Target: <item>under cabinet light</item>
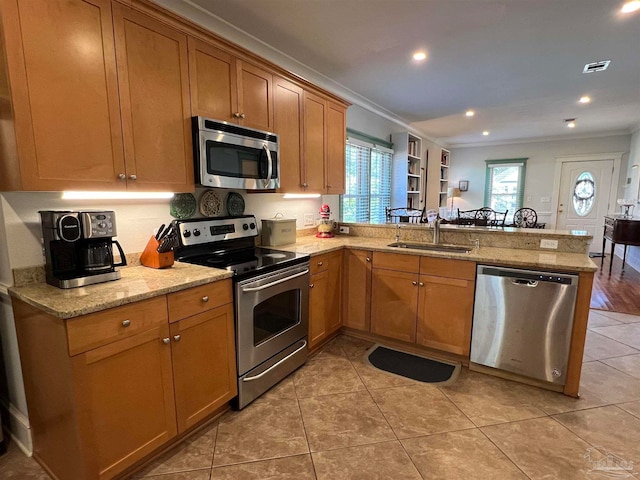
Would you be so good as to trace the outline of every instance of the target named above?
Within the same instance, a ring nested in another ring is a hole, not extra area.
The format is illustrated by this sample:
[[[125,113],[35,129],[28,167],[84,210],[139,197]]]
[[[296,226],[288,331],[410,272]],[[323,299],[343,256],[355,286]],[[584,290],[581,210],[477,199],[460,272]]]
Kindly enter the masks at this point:
[[[174,192],[137,192],[103,191],[64,191],[61,198],[67,200],[88,200],[92,199],[101,200],[136,199],[169,199],[174,196]]]
[[[283,197],[285,199],[301,199],[318,198],[322,195],[320,194],[301,194],[285,193]]]

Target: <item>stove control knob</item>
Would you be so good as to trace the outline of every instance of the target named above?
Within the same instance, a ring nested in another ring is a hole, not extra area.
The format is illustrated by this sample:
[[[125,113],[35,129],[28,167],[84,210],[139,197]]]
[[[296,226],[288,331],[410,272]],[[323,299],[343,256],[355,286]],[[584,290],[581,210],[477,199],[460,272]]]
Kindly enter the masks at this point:
[[[245,230],[245,231],[249,229],[249,225],[245,223],[244,225],[243,223],[243,230]]]
[[[189,238],[191,236],[191,232],[188,230],[184,230],[183,233],[183,237],[185,238]]]
[[[251,230],[254,230],[256,227],[255,223],[251,222],[249,226]]]
[[[193,235],[197,237],[198,236],[200,236],[200,230],[196,228],[196,229],[193,230]]]

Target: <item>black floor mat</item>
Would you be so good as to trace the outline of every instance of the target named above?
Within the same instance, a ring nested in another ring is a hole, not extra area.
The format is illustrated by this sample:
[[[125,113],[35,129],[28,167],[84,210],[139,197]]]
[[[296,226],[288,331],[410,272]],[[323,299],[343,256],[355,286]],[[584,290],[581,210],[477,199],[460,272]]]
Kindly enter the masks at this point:
[[[369,363],[379,369],[398,375],[415,380],[427,383],[438,383],[445,382],[451,379],[454,373],[459,366],[448,364],[418,356],[394,350],[381,346],[377,346],[369,352],[368,357]]]

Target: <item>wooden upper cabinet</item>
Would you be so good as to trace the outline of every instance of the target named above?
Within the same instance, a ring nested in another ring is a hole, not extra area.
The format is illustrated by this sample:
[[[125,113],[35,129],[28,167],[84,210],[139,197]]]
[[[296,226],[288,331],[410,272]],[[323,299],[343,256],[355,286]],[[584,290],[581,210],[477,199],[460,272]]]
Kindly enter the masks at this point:
[[[324,179],[325,157],[326,146],[325,139],[326,117],[325,115],[326,103],[324,99],[305,90],[304,95],[304,166],[305,164],[303,186],[305,191],[322,193],[324,190]]]
[[[272,131],[274,119],[273,92],[273,75],[269,72],[237,58],[233,55],[209,43],[190,37],[188,41],[191,94],[191,108],[194,115],[234,123],[261,130]]]
[[[0,112],[5,119],[14,117],[15,143],[9,150],[3,141],[0,171],[0,189],[17,190],[122,189],[125,185],[117,181],[117,173],[124,171],[123,153],[110,0],[68,0],[63,2],[46,0],[1,0],[1,5],[7,68],[5,80],[10,84],[11,102],[0,101]]]
[[[191,107],[193,115],[231,122],[236,122],[234,114],[237,110],[236,65],[236,59],[232,55],[205,42],[189,37],[188,41],[189,57],[189,69],[191,92]]]
[[[288,81],[279,77],[274,77],[273,87],[274,95],[274,132],[279,135],[280,172],[280,190],[286,193],[304,192],[303,183],[304,168],[302,152],[303,124],[302,118],[303,90],[299,87]]]
[[[194,190],[187,50],[187,37],[182,33],[130,8],[114,3],[114,25],[126,169],[125,176],[128,190],[156,190],[189,191]]]
[[[239,124],[251,128],[268,131],[273,131],[273,75],[269,72],[249,63],[238,60],[237,63],[238,99]]]
[[[345,162],[346,140],[346,109],[342,106],[328,101],[326,111],[327,115],[326,152],[327,152],[325,169],[326,175],[326,193],[331,194],[345,194]]]

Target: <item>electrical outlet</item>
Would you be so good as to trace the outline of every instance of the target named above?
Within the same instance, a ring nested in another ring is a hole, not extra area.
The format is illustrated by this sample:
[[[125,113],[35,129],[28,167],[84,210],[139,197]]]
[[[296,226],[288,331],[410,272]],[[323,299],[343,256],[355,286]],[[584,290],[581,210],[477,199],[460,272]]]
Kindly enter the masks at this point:
[[[559,248],[558,247],[558,241],[556,240],[545,239],[541,239],[540,244],[540,248],[555,249]]]
[[[304,216],[303,220],[304,226],[314,226],[314,214],[312,213],[305,213]]]
[[[349,234],[349,227],[345,226],[340,226],[339,231],[339,233],[344,234]]]

